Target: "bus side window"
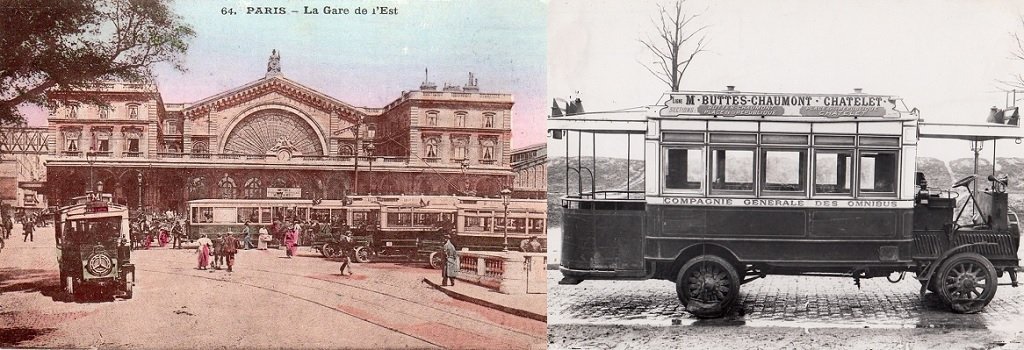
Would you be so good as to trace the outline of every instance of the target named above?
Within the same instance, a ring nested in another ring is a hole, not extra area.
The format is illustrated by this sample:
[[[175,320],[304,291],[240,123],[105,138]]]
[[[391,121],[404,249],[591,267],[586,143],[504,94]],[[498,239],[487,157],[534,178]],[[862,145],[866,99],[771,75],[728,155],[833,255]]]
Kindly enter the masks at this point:
[[[761,181],[763,185],[763,190],[767,191],[788,192],[795,194],[803,194],[805,189],[805,177],[807,168],[806,163],[806,150],[781,150],[766,150],[762,151],[762,176]]]
[[[702,181],[704,177],[704,165],[701,155],[701,150],[694,149],[671,148],[667,150],[667,158],[665,166],[665,176],[664,185],[666,189],[682,189],[699,190],[702,185]]]
[[[851,190],[852,172],[852,151],[836,151],[822,150],[815,153],[815,176],[814,189],[816,194],[852,194]]]
[[[711,187],[713,190],[736,191],[753,191],[754,185],[754,154],[753,150],[733,150],[717,149],[713,151],[712,168],[713,182]]]
[[[860,172],[859,184],[861,192],[870,193],[895,193],[896,169],[897,168],[896,161],[897,157],[895,152],[862,152],[860,156]]]

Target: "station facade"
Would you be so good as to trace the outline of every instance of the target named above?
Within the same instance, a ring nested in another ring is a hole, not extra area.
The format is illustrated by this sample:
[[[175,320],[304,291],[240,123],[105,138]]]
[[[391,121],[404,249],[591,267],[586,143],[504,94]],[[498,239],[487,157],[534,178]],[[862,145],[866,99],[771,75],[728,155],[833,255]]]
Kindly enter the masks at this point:
[[[381,107],[357,107],[286,78],[281,72],[277,54],[271,56],[265,76],[242,86],[190,103],[165,103],[154,85],[109,82],[87,89],[51,91],[47,142],[46,185],[51,205],[62,205],[90,188],[113,194],[115,202],[156,210],[183,210],[191,199],[307,199],[317,201],[367,195],[445,195],[495,197],[515,183],[511,157],[511,109],[514,103],[511,94],[481,92],[471,73],[467,85],[438,87],[425,80],[417,90],[403,92],[393,102]],[[521,199],[535,194],[518,190],[512,195]]]

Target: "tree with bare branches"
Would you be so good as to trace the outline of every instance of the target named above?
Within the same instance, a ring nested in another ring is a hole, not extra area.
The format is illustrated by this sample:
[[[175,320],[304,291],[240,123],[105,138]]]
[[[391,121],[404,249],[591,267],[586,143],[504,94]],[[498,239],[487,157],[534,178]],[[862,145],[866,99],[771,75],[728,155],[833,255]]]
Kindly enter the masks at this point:
[[[669,86],[671,92],[679,91],[684,74],[697,55],[705,51],[707,46],[706,25],[697,27],[695,20],[703,13],[690,13],[684,9],[685,0],[676,0],[670,8],[659,4],[658,19],[652,19],[652,23],[657,32],[657,38],[650,38],[638,40],[657,58],[652,64],[642,64],[650,73]]]
[[[24,120],[17,107],[23,104],[45,105],[45,92],[53,88],[72,89],[85,87],[104,80],[115,80],[127,82],[151,82],[153,64],[166,61],[179,71],[184,71],[181,58],[188,48],[188,40],[195,35],[193,29],[171,10],[167,0],[9,0],[0,4],[5,16],[0,16],[0,86],[0,124],[20,124]]]

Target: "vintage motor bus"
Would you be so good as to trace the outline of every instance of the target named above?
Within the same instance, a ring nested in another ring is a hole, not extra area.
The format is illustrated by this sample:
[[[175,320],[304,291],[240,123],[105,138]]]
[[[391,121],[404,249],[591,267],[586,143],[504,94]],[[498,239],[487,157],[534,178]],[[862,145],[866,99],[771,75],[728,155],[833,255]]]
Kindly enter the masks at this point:
[[[132,298],[135,273],[134,265],[130,261],[130,242],[128,237],[129,217],[127,207],[111,203],[110,194],[91,193],[86,196],[75,197],[75,204],[59,208],[54,215],[57,255],[60,272],[61,288],[73,299],[78,299],[84,296],[116,296],[128,299]]]
[[[566,143],[566,196],[561,199],[562,229],[561,284],[575,284],[588,279],[663,279],[675,282],[678,297],[689,313],[702,317],[720,317],[736,301],[740,285],[771,274],[851,276],[859,286],[859,279],[914,273],[923,293],[931,289],[956,312],[974,313],[990,302],[1004,273],[1017,286],[1019,231],[1008,222],[1006,178],[997,174],[986,179],[968,176],[942,192],[927,186],[925,177],[915,169],[918,138],[966,139],[976,142],[1022,137],[1016,119],[981,125],[926,124],[897,97],[857,93],[844,95],[745,93],[731,90],[718,92],[680,92],[667,95],[664,104],[633,112],[587,113],[549,118],[552,137]],[[643,171],[625,169],[624,183],[603,192],[594,183],[602,178],[595,153],[608,149],[625,150],[628,159],[642,153]],[[603,141],[598,137],[614,137],[619,143]]]

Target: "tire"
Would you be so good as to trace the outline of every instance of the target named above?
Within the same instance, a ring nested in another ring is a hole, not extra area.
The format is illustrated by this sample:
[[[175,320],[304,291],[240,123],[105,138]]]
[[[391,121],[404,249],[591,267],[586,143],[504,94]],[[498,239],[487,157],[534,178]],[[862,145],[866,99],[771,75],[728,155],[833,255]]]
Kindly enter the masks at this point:
[[[337,253],[338,253],[336,248],[329,243],[325,243],[320,249],[321,254],[325,257],[330,258],[336,257]]]
[[[355,247],[354,254],[354,261],[358,263],[366,263],[370,262],[370,256],[369,249],[363,246]]]
[[[429,257],[429,264],[431,268],[435,269],[439,269],[444,268],[445,260],[441,252],[432,252]]]
[[[132,299],[133,295],[133,281],[129,280],[127,274],[125,274],[124,279],[124,290],[125,292],[123,298],[126,299]],[[134,280],[134,273],[132,273],[132,276]]]
[[[66,294],[67,300],[71,301],[75,301],[79,300],[78,296],[76,293],[80,292],[78,287],[80,287],[77,279],[71,276],[67,276],[65,279],[65,288],[64,290]]]
[[[739,275],[734,266],[726,260],[714,255],[702,255],[693,258],[683,265],[677,274],[676,285],[677,296],[688,312],[699,318],[715,318],[723,316],[738,298],[740,282]]]
[[[982,310],[994,297],[998,283],[996,272],[994,267],[988,259],[976,253],[959,253],[947,259],[940,267],[937,275],[933,277],[938,288],[940,297],[957,313],[976,313]]]

